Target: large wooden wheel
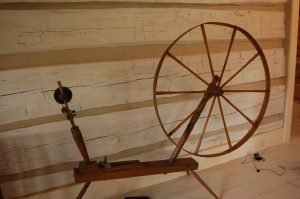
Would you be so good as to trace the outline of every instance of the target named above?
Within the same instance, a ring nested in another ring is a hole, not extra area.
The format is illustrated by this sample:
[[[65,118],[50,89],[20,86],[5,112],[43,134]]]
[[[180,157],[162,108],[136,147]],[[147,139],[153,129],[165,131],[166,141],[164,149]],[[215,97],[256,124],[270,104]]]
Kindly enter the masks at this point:
[[[171,159],[175,160],[181,149],[191,154],[203,157],[213,157],[223,155],[232,151],[238,148],[246,142],[254,133],[260,124],[266,111],[270,94],[270,76],[267,61],[261,48],[254,38],[248,32],[241,28],[230,24],[215,22],[208,22],[194,27],[181,34],[177,39],[172,42],[168,48],[164,51],[157,68],[154,80],[153,98],[155,110],[161,127],[168,138],[177,146]],[[203,42],[208,61],[206,66],[210,72],[209,79],[203,77],[196,71],[183,62],[181,59],[170,51],[179,44],[181,39],[192,31],[198,29],[198,33],[202,34]],[[199,80],[199,84],[203,85],[205,89],[197,90],[160,90],[159,81],[162,76],[161,71],[165,64],[167,58],[172,60],[176,64],[191,75]],[[178,123],[167,130],[165,127],[166,123],[162,119],[161,114],[167,114],[164,109],[160,110],[160,106],[165,103],[160,103],[160,98],[168,98],[169,96],[190,95],[194,95],[199,93],[198,104],[189,114],[183,116]],[[219,107],[220,119],[227,142],[227,147],[216,152],[210,153],[203,153],[201,150],[201,145],[205,136],[208,124],[214,107]],[[221,28],[225,28],[232,31],[230,37],[228,37],[228,48],[223,65],[217,74],[214,63],[209,48],[208,36],[206,29],[214,26]],[[225,79],[227,65],[235,39],[237,34],[242,35],[253,48],[256,52],[232,74]],[[263,74],[263,78],[260,82],[264,84],[258,88],[243,88],[235,89],[229,86],[230,82],[241,74],[254,61],[260,58]],[[263,95],[260,107],[255,118],[250,118],[236,105],[226,96],[234,94],[235,98],[244,93],[259,93]],[[250,126],[245,134],[237,140],[232,140],[230,136],[224,111],[224,105],[225,103],[248,122]],[[185,148],[185,144],[194,128],[204,110],[207,110],[202,129],[196,129],[199,136],[193,148]],[[174,135],[181,129],[182,133],[176,137]]]

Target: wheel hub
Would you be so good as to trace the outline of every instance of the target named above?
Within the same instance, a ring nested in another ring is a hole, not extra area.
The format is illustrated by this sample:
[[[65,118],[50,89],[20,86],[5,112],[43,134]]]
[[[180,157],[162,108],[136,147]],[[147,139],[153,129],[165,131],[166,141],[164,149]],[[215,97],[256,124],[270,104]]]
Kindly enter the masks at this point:
[[[219,76],[215,75],[213,80],[209,85],[206,91],[206,93],[210,95],[211,97],[214,96],[222,96],[224,92],[222,89],[223,88],[219,86],[219,82],[220,80]]]
[[[212,90],[212,95],[215,96],[222,96],[224,92],[221,87],[217,87],[219,86],[215,87],[213,91]]]

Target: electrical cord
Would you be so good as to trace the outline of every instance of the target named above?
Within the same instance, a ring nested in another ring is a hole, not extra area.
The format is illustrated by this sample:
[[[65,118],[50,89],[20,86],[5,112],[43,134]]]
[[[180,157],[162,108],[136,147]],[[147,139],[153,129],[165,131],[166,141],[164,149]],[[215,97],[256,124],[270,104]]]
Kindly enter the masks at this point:
[[[254,159],[253,163],[255,168],[257,172],[264,171],[269,171],[278,176],[281,176],[285,174],[287,170],[285,167],[281,167],[280,165],[277,166],[283,170],[279,172],[280,171],[276,171],[268,168],[258,168],[256,164],[256,162]]]
[[[241,163],[243,164],[247,164],[251,162],[252,162],[257,172],[257,173],[261,171],[267,171],[271,172],[276,175],[279,176],[285,175],[288,170],[296,170],[300,169],[300,166],[295,168],[291,168],[289,169],[281,165],[279,165],[277,166],[281,169],[280,171],[276,171],[272,169],[268,168],[259,168],[256,164],[256,162],[265,161],[265,158],[264,158],[257,153],[250,153],[252,154],[247,154],[244,159]],[[248,160],[246,160],[250,157],[252,159]]]

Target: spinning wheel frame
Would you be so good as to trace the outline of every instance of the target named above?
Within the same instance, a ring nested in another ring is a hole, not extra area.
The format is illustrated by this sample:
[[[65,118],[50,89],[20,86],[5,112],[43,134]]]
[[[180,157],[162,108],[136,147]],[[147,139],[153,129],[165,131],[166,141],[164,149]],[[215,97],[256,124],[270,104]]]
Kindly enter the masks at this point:
[[[193,27],[182,34],[175,40],[170,45],[165,51],[162,56],[159,63],[155,74],[153,88],[153,96],[155,111],[161,127],[166,135],[176,146],[176,148],[171,158],[171,161],[175,161],[180,151],[183,150],[188,153],[202,157],[214,157],[223,155],[237,149],[247,141],[251,137],[258,127],[262,120],[266,111],[270,94],[270,75],[266,59],[262,50],[254,38],[245,30],[239,27],[230,24],[217,22],[207,22]],[[203,37],[206,51],[208,57],[209,65],[212,77],[212,82],[209,83],[174,56],[170,51],[175,44],[185,35],[200,26]],[[157,98],[157,95],[178,94],[190,94],[193,93],[203,93],[204,95],[198,107],[178,124],[175,128],[169,132],[165,129],[159,113]],[[172,59],[200,80],[200,81],[208,86],[207,90],[193,91],[157,91],[157,87],[160,71],[164,61],[167,56]],[[205,29],[205,25],[212,25],[228,27],[233,29],[228,49],[220,77],[215,76],[207,40]],[[229,148],[220,152],[209,154],[199,154],[199,149],[206,130],[207,124],[214,105],[216,101],[219,107],[226,137]],[[249,90],[231,90],[223,89],[227,84],[245,68],[257,57],[260,57],[264,69],[265,77],[265,90],[259,90],[255,89]],[[221,84],[227,63],[237,31],[243,34],[247,38],[257,51],[257,53],[249,60],[235,73],[228,80]],[[261,108],[255,121],[253,121],[248,117],[227,98],[222,93],[233,92],[239,93],[242,92],[256,92],[265,93]],[[252,126],[246,135],[233,145],[230,140],[227,126],[223,111],[222,104],[220,99],[221,97],[246,119]],[[194,153],[183,148],[183,146],[187,140],[195,124],[199,118],[206,104],[213,97],[213,101],[211,106],[196,148]],[[183,124],[189,121],[188,125],[178,143],[174,141],[171,137]]]
[[[63,87],[59,81],[58,84],[59,88],[54,93],[55,100],[62,105],[62,112],[70,122],[72,135],[81,154],[84,161],[79,163],[79,167],[74,169],[74,178],[76,182],[86,182],[76,198],[81,199],[92,181],[116,179],[132,177],[184,171],[189,172],[217,199],[219,198],[213,191],[201,178],[195,171],[198,169],[198,163],[192,158],[186,158],[176,159],[183,147],[206,105],[209,100],[213,98],[213,102],[210,108],[209,113],[196,149],[198,153],[212,109],[216,101],[219,105],[229,149],[219,153],[205,155],[197,154],[193,154],[205,157],[214,157],[228,153],[240,147],[243,143],[247,141],[257,128],[263,118],[264,114],[266,110],[270,93],[270,81],[269,72],[265,56],[258,44],[251,35],[241,28],[229,24],[212,22],[208,22],[194,27],[180,35],[165,51],[159,63],[154,80],[154,87],[153,91],[155,110],[161,126],[167,136],[176,146],[170,162],[170,160],[161,160],[142,162],[137,160],[127,161],[122,161],[109,163],[106,158],[98,163],[90,160],[82,134],[79,128],[74,122],[75,111],[69,109],[68,103],[72,97],[72,93],[67,87]],[[185,65],[168,51],[180,40],[186,33],[200,26],[204,38],[206,50],[208,56],[211,74],[212,74],[212,82],[208,83],[196,73]],[[158,111],[156,95],[173,94],[196,93],[203,93],[204,95],[196,109],[183,120],[169,133],[165,130]],[[164,60],[167,55],[173,59],[179,64],[194,75],[205,84],[209,87],[204,91],[179,91],[174,92],[166,91],[157,91],[157,83],[160,70]],[[220,77],[215,76],[210,55],[204,26],[205,24],[218,25],[232,28],[233,32],[223,68]],[[266,82],[266,90],[227,90],[222,88],[252,61],[259,56],[261,58],[265,72]],[[224,83],[221,85],[222,79],[234,39],[237,30],[245,35],[257,50],[257,53],[236,73]],[[261,110],[255,122],[250,119],[223,95],[224,92],[264,92],[265,94]],[[221,96],[227,102],[252,124],[252,128],[249,131],[239,142],[232,146],[228,132],[220,99]],[[178,143],[174,142],[171,137],[183,124],[190,119],[190,121]]]

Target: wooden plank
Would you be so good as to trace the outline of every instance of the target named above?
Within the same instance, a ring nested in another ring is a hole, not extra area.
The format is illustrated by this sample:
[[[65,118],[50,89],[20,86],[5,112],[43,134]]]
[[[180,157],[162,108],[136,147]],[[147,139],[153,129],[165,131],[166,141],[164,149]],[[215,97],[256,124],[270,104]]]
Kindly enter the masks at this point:
[[[289,12],[289,16],[287,16],[290,22],[287,28],[289,28],[289,35],[287,43],[287,47],[286,49],[288,53],[287,58],[287,78],[288,76],[287,85],[287,95],[286,108],[285,129],[285,136],[284,138],[286,142],[289,142],[291,130],[292,113],[293,109],[294,91],[295,79],[296,61],[297,49],[297,45],[294,41],[299,38],[298,37],[298,29],[299,28],[292,24],[294,24],[298,23],[299,26],[299,4],[300,4],[298,0],[294,1],[291,1],[288,7]]]
[[[76,118],[84,117],[89,116],[101,115],[114,112],[130,110],[147,107],[153,107],[153,100],[148,100],[135,103],[127,103],[126,105],[120,104],[122,105],[116,105],[104,107],[89,109],[84,110],[76,112]],[[27,120],[18,121],[11,123],[7,123],[3,125],[0,125],[0,132],[1,132],[23,128],[49,123],[64,121],[65,117],[61,114],[57,114],[55,115],[47,116],[43,117],[35,118]],[[179,95],[177,96],[159,99],[159,104],[165,104],[173,102],[177,102],[185,100],[195,99],[199,97],[198,95],[191,95],[189,96]],[[245,89],[262,88],[265,84],[264,80],[259,82],[248,84],[242,84],[235,86],[227,87],[233,89]],[[284,78],[277,78],[271,80],[271,85],[274,86],[284,85]]]
[[[254,3],[252,4],[266,5],[270,5],[280,3],[285,3],[288,1],[286,0],[272,0],[268,1],[262,0],[222,0],[215,1],[205,0],[132,0],[129,2],[138,2],[145,3],[149,2],[154,3],[174,3],[172,2],[181,3],[192,3],[211,4],[240,4],[244,3],[247,4]],[[43,3],[54,2],[60,2],[62,1],[56,0],[2,0],[1,3],[23,2],[39,2]],[[93,0],[95,1],[87,0],[63,0],[62,2],[128,2],[125,0],[108,0],[110,1],[102,0]]]
[[[0,117],[0,124],[10,123],[21,120],[25,120],[39,117],[50,116],[58,113],[58,105],[53,99],[53,91],[57,88],[56,81],[61,80],[64,85],[72,88],[74,96],[71,102],[71,107],[78,111],[121,104],[133,103],[152,99],[152,90],[153,78],[159,59],[143,59],[118,62],[105,62],[85,64],[69,65],[64,65],[55,67],[24,69],[9,71],[2,71],[0,74],[0,113],[6,117]],[[173,61],[167,60],[164,71],[161,73],[167,77],[164,77],[165,83],[160,85],[170,86],[170,81],[173,88],[182,89],[184,85],[199,85],[198,80],[179,66]],[[271,79],[285,76],[284,57],[284,49],[264,50],[270,67]],[[263,80],[261,63],[257,60],[251,64],[247,70],[242,75],[238,76],[234,79],[234,84],[238,84]],[[228,69],[225,73],[224,80],[229,74],[233,74],[253,53],[253,51],[232,52],[228,64]],[[196,56],[186,56],[181,59],[185,62],[197,72],[205,77],[210,76],[207,73],[208,69],[205,65],[207,61],[206,55]],[[220,71],[226,53],[218,53],[213,55],[214,59],[215,69]],[[181,82],[187,82],[183,85]]]
[[[262,171],[257,174],[251,161],[247,164],[240,165],[244,161],[244,157],[237,159],[199,172],[199,175],[218,193],[225,199],[236,198],[257,198],[261,199],[276,198],[299,198],[299,174],[295,171],[289,171],[284,175],[279,177],[268,171]],[[137,195],[146,195],[155,198],[166,198],[166,196],[176,199],[188,197],[191,198],[199,198],[199,195],[205,198],[209,198],[209,194],[206,194],[196,182],[195,180],[185,176],[174,180],[150,187],[128,193],[122,195],[130,196]],[[267,160],[259,165],[262,167],[278,170],[278,165],[286,165],[289,161],[289,165],[293,165],[293,168],[299,168],[299,135],[297,141],[286,145],[278,145],[266,150],[260,151]],[[121,198],[121,195],[110,198],[113,199]]]
[[[277,188],[284,184],[285,184],[292,181],[296,179],[298,179],[297,175],[288,172],[286,175],[282,176],[280,181],[277,180],[278,176],[270,174],[261,178],[259,181],[255,180],[253,180],[248,183],[242,185],[237,188],[233,188],[230,190],[226,192],[226,197],[229,198],[233,198],[237,196],[238,195],[242,194],[247,196],[243,198],[249,199],[255,197],[257,197],[263,193],[269,191],[271,191],[273,187]],[[251,189],[248,188],[252,187],[251,188]]]
[[[142,16],[142,22],[138,21],[139,24],[135,24],[133,19],[119,18],[114,21],[120,22],[125,19],[125,25],[130,25],[130,23],[134,24],[137,27],[143,27],[143,30],[134,30],[134,27],[119,27],[116,29],[110,28],[111,32],[100,30],[98,24],[103,25],[102,21],[94,26],[94,24],[90,25],[92,20],[100,21],[99,13],[105,9],[95,9],[91,10],[70,11],[62,10],[49,12],[45,11],[31,11],[29,13],[35,15],[35,18],[31,20],[24,14],[30,11],[19,11],[19,14],[15,11],[4,11],[10,16],[9,19],[10,23],[16,22],[17,26],[12,25],[10,29],[10,33],[15,32],[15,27],[22,37],[18,37],[19,35],[4,35],[7,40],[5,40],[6,47],[11,47],[11,51],[1,52],[4,53],[27,52],[38,50],[46,50],[70,48],[78,48],[106,46],[116,46],[141,45],[148,44],[147,40],[153,43],[167,43],[169,38],[165,35],[157,39],[155,36],[157,36],[159,31],[164,31],[164,29],[155,29],[157,27],[151,23],[150,25],[144,20],[151,18],[147,14],[150,14],[151,9],[146,9],[146,14]],[[8,132],[4,132],[0,142],[12,141],[5,146],[3,156],[10,161],[1,168],[6,172],[15,172],[26,171],[34,168],[38,168],[67,161],[75,161],[80,159],[79,154],[72,155],[76,149],[74,144],[70,135],[66,136],[66,129],[68,129],[68,124],[65,122],[50,124],[15,130]],[[127,113],[117,113],[104,115],[101,118],[97,116],[93,118],[81,118],[81,123],[86,125],[86,139],[88,140],[90,148],[96,148],[98,149],[92,152],[94,157],[98,157],[109,151],[109,153],[120,153],[123,151],[144,146],[144,144],[148,144],[148,145],[161,143],[164,138],[156,133],[159,128],[154,121],[155,117],[153,115],[145,116],[143,115],[150,113],[150,108],[145,108],[148,110],[143,109],[143,111],[137,110],[132,111],[128,116]],[[30,71],[18,81],[13,81],[11,77],[9,77],[11,81],[17,84],[10,83],[11,87],[5,90],[2,106],[4,105],[5,112],[0,111],[2,116],[5,115],[5,120],[3,124],[12,123],[21,119],[22,120],[30,119],[38,117],[45,117],[45,114],[51,113],[47,116],[53,116],[54,112],[50,112],[53,110],[57,111],[57,104],[55,107],[51,105],[52,101],[52,90],[56,87],[50,83],[55,82],[57,77],[55,73],[59,69],[63,68],[65,71],[73,68],[69,66],[60,66],[51,70],[48,68],[45,70],[38,68],[35,72]],[[117,70],[121,73],[125,70],[126,75],[131,73],[129,80],[125,77],[120,75],[115,79],[112,78],[113,75],[108,70],[104,69],[105,78],[99,78],[96,82],[96,74],[86,73],[82,74],[81,79],[92,79],[93,84],[83,81],[87,85],[78,85],[79,78],[73,81],[71,80],[74,75],[70,73],[59,76],[68,79],[69,79],[73,86],[77,87],[81,94],[82,105],[79,103],[78,110],[98,108],[103,106],[103,104],[94,103],[92,100],[84,98],[86,96],[90,97],[89,93],[92,94],[94,99],[100,95],[104,97],[104,101],[108,102],[108,105],[104,103],[104,106],[109,106],[146,101],[150,99],[150,94],[143,98],[144,91],[147,91],[144,86],[147,85],[151,85],[152,80],[149,74],[153,72],[153,68],[147,69],[154,63],[150,61],[143,67],[147,68],[146,73],[144,73],[144,68],[142,67],[132,71],[136,74],[127,71],[131,68],[137,66],[132,64],[132,63],[122,66],[112,73],[117,74]],[[239,15],[242,21],[237,23],[246,23],[245,27],[255,24],[259,24],[256,28],[255,32],[263,39],[273,37],[271,30],[273,30],[275,38],[284,38],[284,31],[277,31],[277,27],[280,30],[284,23],[283,22],[284,14],[277,11],[272,13],[280,13],[280,15],[274,14],[275,18],[279,25],[272,26],[264,32],[260,27],[270,27],[271,18],[264,18],[266,11],[250,11],[250,18],[248,15],[248,10],[238,11],[238,14],[233,13],[230,9],[225,11],[220,11],[220,13],[226,14],[226,18],[229,18],[227,14],[234,15]],[[266,114],[271,115],[277,114],[283,112],[284,102],[284,88],[278,88],[277,94],[274,94],[270,106],[271,110]],[[213,125],[210,129],[212,134],[206,137],[204,147],[207,149],[224,144],[225,140],[220,133],[215,131],[219,130],[219,128]],[[39,178],[38,180],[34,179],[29,179],[26,186],[23,181],[18,182],[18,188],[14,193],[12,188],[7,190],[11,195],[15,195],[22,193],[27,193],[30,188],[35,193],[35,187],[29,188],[28,186],[34,182],[39,184],[42,182],[48,182]],[[114,87],[114,92],[120,95],[114,96],[111,98],[103,95],[107,94],[111,96],[110,89],[96,89],[97,94],[91,93],[95,89],[91,87],[100,87],[104,85],[108,85]],[[231,112],[227,109],[230,121],[232,126],[243,123],[244,121],[237,119],[237,114]],[[284,63],[282,58],[279,69],[277,66],[276,72],[272,73],[272,77],[280,77],[284,76]],[[246,113],[250,114],[254,111],[259,109],[259,105],[256,101],[248,107],[242,106]],[[110,38],[104,38],[104,43],[99,42],[98,44],[96,40],[99,35],[95,35],[99,32],[105,36],[112,35],[113,41],[108,41],[111,43],[106,43]],[[65,25],[67,24],[76,25],[78,18],[80,23],[87,22],[88,27],[76,27],[78,30],[72,30],[71,26],[67,27]],[[60,186],[67,181],[59,174],[55,176],[62,180],[57,183],[55,178],[50,186]],[[271,129],[282,127],[282,120],[276,122],[276,124],[274,123],[267,125],[266,129],[270,130]],[[17,109],[19,108],[25,113],[19,118],[13,118],[14,115],[20,113],[18,112],[12,112],[16,110],[10,109],[16,105]],[[185,14],[192,8],[185,8],[187,10],[171,8],[173,12],[179,10],[183,12],[176,12],[184,16],[183,19],[186,19]],[[236,84],[247,82],[254,76],[249,76],[249,79],[244,75],[241,79],[233,83]],[[66,16],[66,23],[62,22],[62,27],[57,26],[62,18],[59,18],[54,15],[61,16]],[[136,31],[137,35],[144,38],[138,38],[138,40],[131,39],[133,35],[130,35],[132,30]],[[258,77],[254,80],[258,82],[261,78],[261,71],[258,71],[253,68],[251,69],[256,71],[255,76]],[[126,9],[122,8],[122,10],[126,10],[126,12],[133,10],[138,14],[144,10],[144,8],[139,10],[139,8],[133,9]],[[219,11],[216,12],[216,9],[210,9],[211,14],[213,10],[217,14],[213,17],[217,20],[223,19],[218,15]],[[264,13],[264,14],[257,14],[262,18],[251,21],[254,14],[252,13]],[[50,187],[48,184],[39,185],[39,190],[44,190]],[[236,136],[237,132],[233,135],[234,139],[238,139],[242,135],[245,129],[241,129],[242,133]],[[169,150],[167,150],[162,154],[158,154],[161,156],[165,155],[174,148],[169,146]],[[94,17],[92,19],[83,15],[91,12]],[[169,122],[175,122],[178,118],[174,117],[172,118],[167,118]],[[94,126],[88,127],[92,124],[104,124],[101,128]],[[116,98],[120,98],[120,101],[115,101],[111,105],[109,101]],[[197,14],[199,18],[199,9],[192,9],[197,12],[192,12],[192,14]],[[101,63],[103,64],[107,64],[111,67],[110,70],[120,63],[115,63],[115,65],[110,65],[107,63]],[[42,82],[42,87],[35,87],[37,82]],[[219,121],[216,115],[213,121],[213,124],[217,123]],[[122,98],[124,94],[126,90],[129,97]],[[100,119],[108,116],[106,115],[110,115],[110,120]],[[109,17],[116,13],[109,15],[105,13],[101,16]],[[21,89],[15,93],[10,91],[15,89],[18,90],[18,86]],[[107,133],[107,135],[99,135],[99,131]],[[159,21],[158,25],[165,25],[165,22]],[[41,41],[32,40],[40,36]],[[157,158],[157,151],[151,156]],[[124,17],[130,17],[129,13],[125,16],[124,14],[120,13]],[[242,18],[242,14],[246,14],[248,18]],[[38,28],[28,30],[28,27],[36,27]],[[279,57],[274,54],[274,61]],[[19,71],[13,71],[17,74],[22,75]],[[178,80],[179,76],[174,77],[174,81]],[[15,50],[24,45],[20,51]],[[81,67],[81,70],[73,71],[73,73],[84,70]],[[25,82],[29,82],[26,86],[22,87]],[[88,68],[96,68],[96,64],[92,67],[88,66]],[[85,92],[85,86],[90,88]],[[246,100],[241,100],[241,104],[246,102]],[[183,107],[185,103],[181,103],[179,106]],[[121,115],[121,121],[120,123],[118,116]],[[119,84],[126,84],[126,86],[119,86]],[[77,65],[78,68],[86,65],[82,64],[81,66]],[[125,34],[128,34],[123,37],[118,36]],[[63,44],[62,38],[67,42]],[[42,109],[46,105],[47,109],[42,110]],[[39,116],[39,110],[40,109],[42,114]],[[176,19],[181,20],[180,15]],[[261,19],[267,19],[261,23]],[[191,24],[195,21],[187,21]],[[175,30],[175,28],[171,26],[171,30]],[[156,30],[150,30],[147,28],[153,28]],[[160,17],[154,16],[155,20]],[[79,43],[73,42],[78,39]],[[115,23],[118,25],[124,25],[120,23]],[[136,76],[142,78],[142,80],[135,77]],[[15,14],[15,18],[10,15]],[[73,21],[72,16],[76,16]],[[78,33],[83,35],[78,37]],[[220,39],[217,34],[216,39]],[[47,72],[43,76],[42,72]],[[142,87],[136,86],[138,83]],[[69,33],[74,35],[70,37]],[[135,62],[135,64],[140,64],[139,62]],[[24,96],[22,92],[26,91]],[[8,116],[8,120],[6,120],[6,115]],[[128,40],[124,37],[131,38]],[[100,69],[103,65],[98,66]],[[206,19],[206,15],[202,20]],[[84,34],[88,34],[87,38]],[[33,44],[33,48],[31,48],[31,44]],[[53,76],[49,75],[53,72]],[[36,74],[35,78],[31,78]],[[131,93],[131,89],[135,91]],[[13,98],[17,96],[21,98]],[[136,118],[137,114],[140,118]],[[143,122],[147,122],[145,126]],[[54,126],[54,130],[50,128]],[[6,133],[10,133],[8,137]],[[50,101],[50,105],[47,107],[47,106]],[[114,127],[111,130],[110,126]],[[49,133],[48,129],[52,130]],[[58,135],[59,132],[63,135]],[[194,134],[195,138],[198,135]],[[167,34],[170,36],[171,32]],[[16,37],[11,39],[12,38],[9,36]],[[48,74],[50,78],[46,77]],[[156,10],[159,8],[153,9],[152,10]],[[52,17],[46,18],[51,15]],[[247,55],[243,58],[246,59]],[[117,9],[113,11],[119,11]],[[82,15],[79,18],[78,15]],[[24,25],[21,23],[24,21]],[[103,21],[105,27],[107,27]],[[179,22],[177,25],[181,25]],[[283,57],[284,57],[284,53],[282,53]],[[12,99],[18,99],[15,101]],[[115,124],[121,124],[119,126]],[[20,142],[22,139],[23,143]],[[95,76],[91,78],[94,74]],[[19,138],[20,140],[16,142]],[[231,71],[235,68],[232,68]]]
[[[75,182],[80,183],[80,182],[95,181],[99,181],[117,179],[127,178],[139,176],[145,176],[159,174],[166,174],[176,172],[185,171],[189,171],[198,169],[198,162],[191,158],[179,158],[174,163],[167,160],[157,160],[153,161],[141,162],[137,160],[126,161],[114,162],[110,163],[110,168],[100,168],[97,162],[92,162],[92,165],[87,165],[83,162],[80,163],[79,168],[74,168],[74,174]]]
[[[84,48],[56,50],[41,52],[32,52],[0,55],[0,70],[9,70],[19,68],[23,68],[47,66],[55,67],[58,65],[69,64],[73,64],[93,62],[117,61],[138,59],[155,58],[160,57],[168,46],[168,44],[152,44],[147,45],[132,46],[110,47]],[[205,53],[205,49],[198,43],[194,43],[192,44],[180,44],[178,48],[176,48],[176,54],[181,56],[190,55],[201,54]],[[284,46],[283,40],[274,39],[274,40],[267,39],[265,40],[257,40],[263,49],[283,48]],[[210,44],[211,53],[217,53],[226,52],[228,48],[228,42],[216,42]],[[253,49],[251,44],[247,41],[235,41],[236,45],[233,46],[232,51],[245,51]]]
[[[16,140],[12,141],[13,146],[19,148],[13,148],[6,145],[3,147],[5,151],[1,152],[1,157],[9,161],[8,163],[2,165],[1,170],[6,173],[20,172],[63,162],[69,161],[82,160],[72,140],[71,135],[67,133],[67,129],[60,131],[56,131],[54,136],[53,134],[39,135],[39,133],[46,134],[42,132],[35,133],[34,132],[30,135],[19,136],[15,135],[14,138],[18,137],[23,140],[23,144]],[[94,137],[90,139],[86,139],[88,145],[88,149],[92,157],[107,155],[120,152],[134,147],[140,147],[154,142],[158,142],[166,139],[158,126],[137,132],[134,131],[127,135],[103,136]],[[208,147],[219,145],[222,137],[218,135],[225,132],[220,132],[215,135],[204,140],[204,149]],[[92,134],[94,133],[85,131],[84,135],[88,137],[88,133]],[[36,160],[33,162],[27,160],[30,157]],[[231,132],[242,132],[242,128]],[[134,142],[138,139],[140,143]],[[220,137],[217,140],[213,137]],[[22,156],[26,151],[26,156]],[[193,136],[197,139],[198,135]],[[223,142],[226,143],[225,137]],[[64,150],[64,154],[60,152]],[[111,145],[115,148],[110,148]],[[52,128],[55,128],[54,124]]]
[[[295,199],[299,198],[300,192],[300,188],[292,185],[290,184],[294,181],[292,179],[292,181],[288,183],[285,185],[280,185],[274,188],[275,189],[268,190],[268,192],[267,193],[263,193],[256,198],[259,199],[272,199],[278,197],[276,198],[280,198],[287,197],[285,198]]]
[[[50,193],[44,193],[47,191],[56,191],[52,190],[61,186],[64,181],[65,186],[59,188],[65,189],[69,189],[71,184],[73,184],[74,180],[72,174],[72,169],[69,171],[62,172],[24,179],[3,183],[2,182],[2,187],[5,188],[5,196],[9,198],[18,196],[18,197],[39,192],[43,192],[46,196]],[[173,145],[171,147],[167,146],[168,150],[163,146],[155,150],[148,151],[140,155],[127,158],[130,160],[135,159],[145,159],[154,158],[158,156],[163,159],[169,157],[174,147]],[[123,187],[127,184],[142,184],[141,181],[136,182],[135,180],[142,178],[137,178],[129,180],[131,182],[125,181],[125,184],[120,185],[118,179],[111,182],[104,182],[99,185],[99,183],[95,184],[89,188],[93,189],[93,187],[107,187],[109,188],[104,190],[112,190],[108,187]],[[255,139],[261,136],[268,140],[257,142],[266,144],[270,140],[271,140],[278,135],[278,131],[274,131],[276,132],[271,135],[272,139],[270,139],[270,134],[260,134],[249,141],[248,143],[250,143]],[[215,160],[204,158],[206,159],[201,159],[201,169],[205,168],[212,164],[214,165],[216,164]],[[252,151],[255,144],[250,145],[252,146],[244,146],[240,155],[236,156],[230,156],[231,158],[243,156],[243,152]],[[116,195],[116,190],[106,192],[105,193],[103,188],[100,195],[104,197],[112,196]],[[234,171],[243,167],[233,168],[229,166],[228,168],[224,169],[229,176],[234,175]],[[76,194],[80,189],[83,185],[79,185],[72,191]],[[224,162],[224,158],[217,158],[218,163]],[[239,179],[243,182],[248,180],[249,178],[246,177]],[[161,179],[163,176],[160,175],[152,180]],[[120,194],[128,191],[134,189],[128,189],[130,190],[117,192]],[[34,198],[41,197],[41,195],[34,196],[29,197]],[[251,172],[251,166],[246,169]],[[88,194],[94,191],[89,190]],[[147,180],[151,179],[150,175]],[[216,169],[212,171],[216,173]],[[251,177],[255,177],[255,175],[251,175]],[[33,183],[37,186],[32,186]],[[263,147],[262,144],[258,146]],[[194,181],[193,177],[191,181]],[[196,185],[199,187],[199,184]],[[49,183],[42,183],[47,182]]]
[[[40,176],[71,170],[78,166],[78,162],[65,162],[67,163],[62,163],[50,166],[40,168],[20,173],[4,175],[0,176],[0,184],[6,183],[11,181],[15,181]],[[134,158],[141,160],[141,159],[146,160],[150,158],[150,154],[155,154],[154,150],[155,151],[167,147],[173,146],[174,150],[174,145],[167,140],[157,143],[143,146],[122,151],[118,153],[107,156],[110,161],[115,161],[123,159],[129,160]],[[280,128],[283,122],[282,120],[283,116],[282,114],[278,114],[270,116],[266,116],[262,122],[256,134],[258,134],[270,131],[273,129]],[[246,128],[248,128],[249,124],[245,123],[227,128],[232,132],[238,132]],[[223,129],[221,129],[210,133],[210,135],[219,135],[224,133]],[[164,153],[164,156],[160,156],[161,159],[168,158],[172,151],[168,153]],[[100,156],[92,159],[98,161],[102,161],[104,157]],[[206,135],[205,139],[209,138]]]
[[[69,125],[67,121],[52,123],[4,132],[0,134],[1,150],[0,148],[1,159],[5,160],[0,168],[1,175],[26,171],[64,162],[69,162],[82,160],[69,130]],[[88,151],[91,157],[115,154],[129,149],[157,143],[166,139],[162,132],[152,107],[148,107],[129,111],[117,112],[99,116],[85,117],[76,120],[76,123],[80,126],[87,144]],[[172,105],[168,104],[161,106],[170,112],[164,112],[163,117],[166,124],[166,129],[170,129],[180,121],[188,112],[198,100],[193,100],[188,103],[184,102],[180,102]],[[283,112],[284,108],[284,98],[285,92],[280,86],[271,90],[271,100],[266,115],[267,116],[275,115]],[[261,100],[257,97],[250,98],[246,95],[239,101],[234,101],[238,107],[251,117],[255,116],[255,114],[260,107]],[[228,106],[224,108],[225,116],[229,127],[245,123],[239,114],[233,111]],[[211,125],[208,126],[208,131],[215,131],[223,128],[222,122],[219,114],[215,114],[211,120]],[[223,134],[222,131],[216,134],[212,134],[208,133],[208,137],[214,142],[205,141],[202,150],[219,144],[219,140],[214,140],[214,136],[220,137],[219,134]],[[205,119],[205,113],[192,132],[193,138],[198,138],[198,132],[195,130],[200,128]],[[179,137],[181,129],[180,129],[174,138]],[[164,114],[173,116],[169,118],[164,117]],[[235,131],[229,133],[233,136]],[[186,108],[182,109],[183,105]],[[249,127],[242,127],[246,129]]]
[[[60,172],[47,175],[43,176],[40,176],[32,178],[6,183],[6,184],[2,186],[5,190],[3,193],[5,198],[12,198],[21,197],[27,194],[38,192],[41,192],[45,190],[53,189],[58,188],[63,186],[67,186],[74,183],[73,170],[67,170],[69,171]]]
[[[0,34],[0,54],[8,54],[38,51],[43,51],[76,48],[107,47],[153,44],[164,44],[169,43],[175,39],[180,34],[190,28],[201,23],[209,21],[219,21],[231,23],[244,28],[252,34],[257,39],[270,38],[284,38],[285,34],[284,30],[284,12],[269,12],[246,10],[217,10],[185,8],[171,8],[167,9],[145,8],[141,9],[137,8],[121,8],[117,9],[109,9],[87,10],[82,9],[53,11],[49,10],[28,10],[24,11],[2,10],[0,13],[0,26],[2,30]],[[219,40],[229,37],[231,33],[228,29],[220,28],[208,32],[210,38]],[[194,41],[199,39],[197,32],[184,38],[187,41]],[[237,39],[242,38],[237,35]]]
[[[234,3],[207,4],[199,2],[182,2],[174,1],[166,3],[167,2],[158,2],[160,1],[153,2],[149,1],[145,2],[137,2],[132,1],[120,2],[111,2],[107,1],[103,2],[96,1],[84,2],[38,2],[25,3],[24,1],[22,2],[0,3],[0,10],[55,10],[78,9],[101,9],[124,8],[174,8],[178,7],[183,8],[190,8],[213,9],[221,10],[236,9],[243,10],[247,9],[249,10],[272,11],[283,11],[284,2],[280,3],[266,2],[264,4],[260,3],[240,3],[232,4]]]

